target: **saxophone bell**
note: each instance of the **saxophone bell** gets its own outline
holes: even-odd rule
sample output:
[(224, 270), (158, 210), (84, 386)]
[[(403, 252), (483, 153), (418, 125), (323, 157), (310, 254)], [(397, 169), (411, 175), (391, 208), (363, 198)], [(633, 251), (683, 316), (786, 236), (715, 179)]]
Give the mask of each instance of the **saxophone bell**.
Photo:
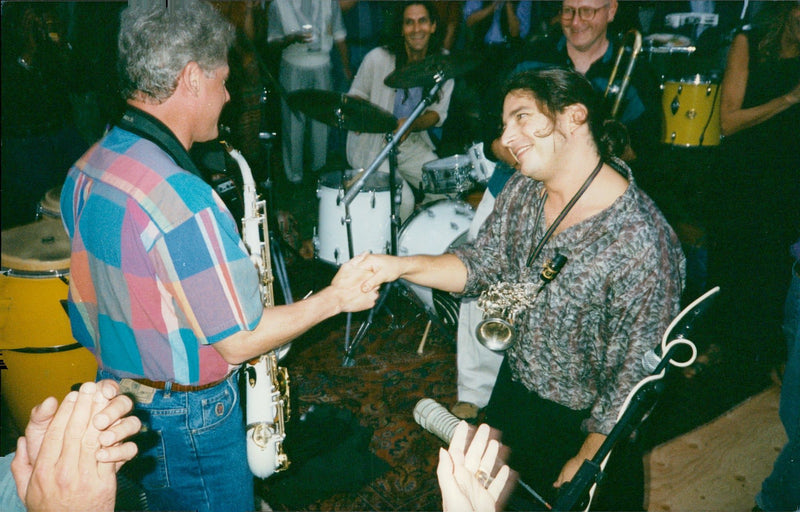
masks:
[(533, 283), (516, 284), (500, 283), (493, 285), (483, 292), (478, 300), (477, 306), (484, 311), (484, 319), (476, 326), (475, 335), (481, 344), (492, 351), (501, 352), (507, 350), (513, 346), (517, 339), (517, 331), (514, 325), (518, 314), (527, 307), (533, 304), (546, 285), (554, 280), (566, 263), (568, 258), (557, 252), (553, 258), (545, 263), (540, 274), (541, 284), (535, 290)]
[(493, 351), (500, 352), (507, 350), (516, 342), (516, 330), (512, 322), (501, 316), (492, 316), (485, 318), (479, 323), (476, 328), (475, 334), (479, 342), (485, 347)]

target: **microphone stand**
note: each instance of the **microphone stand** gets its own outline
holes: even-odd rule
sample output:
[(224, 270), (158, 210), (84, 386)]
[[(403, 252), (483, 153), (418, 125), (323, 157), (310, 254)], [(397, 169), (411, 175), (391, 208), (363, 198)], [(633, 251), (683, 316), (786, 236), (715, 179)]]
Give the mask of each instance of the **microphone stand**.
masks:
[[(344, 367), (351, 367), (355, 365), (353, 353), (367, 333), (373, 322), (375, 313), (382, 308), (394, 284), (388, 283), (382, 289), (375, 305), (370, 311), (366, 320), (362, 323), (351, 342), (350, 337), (350, 332), (352, 313), (348, 312), (345, 334), (345, 355), (342, 363)], [(397, 171), (397, 160), (396, 149), (393, 148), (388, 154), (390, 164), (389, 183), (389, 189), (392, 196), (390, 202), (390, 254), (397, 255), (397, 242), (399, 218), (397, 212), (401, 199), (401, 189), (398, 185), (396, 177)], [(349, 254), (351, 259), (355, 256), (353, 244), (349, 204), (345, 200), (345, 223), (347, 231)], [(395, 139), (390, 132), (386, 137), (388, 147), (393, 145)]]
[[(589, 491), (594, 484), (602, 482), (604, 461), (619, 440), (629, 436), (641, 425), (645, 416), (655, 404), (664, 389), (663, 378), (669, 365), (687, 366), (695, 360), (696, 348), (692, 342), (685, 337), (691, 330), (695, 321), (709, 306), (713, 297), (719, 292), (719, 287), (715, 287), (684, 308), (672, 322), (663, 336), (661, 346), (664, 353), (660, 358), (653, 349), (647, 353), (643, 361), (645, 368), (651, 371), (651, 375), (640, 382), (644, 384), (636, 390), (625, 410), (592, 459), (584, 461), (576, 474), (559, 495), (551, 510), (558, 511), (567, 511), (585, 509), (590, 503)], [(672, 359), (681, 344), (689, 345), (693, 350), (693, 355), (688, 362), (677, 363)]]
[[(600, 483), (603, 477), (602, 468), (603, 461), (618, 441), (631, 435), (642, 423), (645, 415), (657, 401), (664, 389), (664, 384), (659, 380), (654, 382), (649, 382), (637, 391), (623, 415), (616, 423), (595, 455), (591, 460), (585, 460), (575, 475), (558, 497), (552, 508), (553, 511), (564, 511), (581, 510), (587, 507), (589, 496), (589, 490), (595, 482)], [(669, 363), (670, 351), (659, 366), (661, 370)]]
[[(371, 174), (377, 170), (388, 156), (390, 165), (389, 185), (392, 196), (390, 208), (391, 221), (390, 225), (391, 233), (391, 241), (390, 254), (397, 255), (397, 244), (399, 217), (397, 213), (398, 206), (401, 201), (401, 189), (396, 178), (398, 164), (396, 150), (405, 135), (410, 129), (412, 124), (432, 103), (445, 81), (444, 72), (437, 72), (433, 78), (433, 85), (394, 135), (390, 133), (386, 135), (387, 143), (375, 159), (353, 185), (348, 189), (343, 198), (345, 209), (345, 223), (347, 228), (350, 257), (354, 258), (350, 221), (349, 206), (363, 187)], [(384, 304), (395, 283), (388, 283), (381, 291), (381, 295), (365, 321), (360, 327), (351, 343), (350, 334), (351, 313), (347, 314), (347, 325), (345, 337), (345, 355), (343, 359), (343, 366), (349, 367), (354, 365), (353, 353), (365, 336), (373, 321), (374, 315)]]

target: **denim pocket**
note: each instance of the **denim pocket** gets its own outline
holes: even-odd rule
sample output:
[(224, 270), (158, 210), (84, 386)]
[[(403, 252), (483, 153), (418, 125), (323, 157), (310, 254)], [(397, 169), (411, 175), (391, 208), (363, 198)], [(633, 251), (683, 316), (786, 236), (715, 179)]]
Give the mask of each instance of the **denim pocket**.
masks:
[(200, 425), (193, 425), (193, 432), (200, 433), (213, 428), (230, 417), (234, 410), (238, 405), (237, 394), (234, 389), (232, 380), (230, 377), (226, 382), (224, 386), (218, 386), (214, 393), (203, 397), (200, 401), (202, 417)]
[(146, 430), (140, 435), (146, 440), (147, 450), (135, 459), (136, 465), (135, 473), (143, 475), (141, 484), (147, 489), (162, 489), (170, 487), (169, 473), (167, 467), (165, 442), (161, 430)]

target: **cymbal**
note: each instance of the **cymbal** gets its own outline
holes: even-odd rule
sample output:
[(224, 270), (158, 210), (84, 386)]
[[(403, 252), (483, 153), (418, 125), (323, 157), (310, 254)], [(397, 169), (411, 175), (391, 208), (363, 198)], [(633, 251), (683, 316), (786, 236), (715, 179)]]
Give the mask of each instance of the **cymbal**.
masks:
[(364, 99), (354, 96), (332, 91), (309, 89), (305, 89), (288, 93), (287, 100), (289, 106), (316, 120), (331, 126), (345, 130), (366, 133), (389, 133), (395, 131), (398, 122), (394, 115)]
[(446, 79), (454, 78), (477, 68), (482, 60), (473, 54), (460, 54), (458, 55), (431, 55), (419, 61), (411, 63), (387, 76), (384, 82), (387, 86), (400, 89), (422, 86), (432, 85), (436, 76), (441, 75)]

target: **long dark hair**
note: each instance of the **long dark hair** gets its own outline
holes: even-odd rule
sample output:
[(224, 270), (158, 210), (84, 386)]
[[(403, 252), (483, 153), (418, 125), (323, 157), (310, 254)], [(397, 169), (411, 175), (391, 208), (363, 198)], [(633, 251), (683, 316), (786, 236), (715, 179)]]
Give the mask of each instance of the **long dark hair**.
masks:
[(403, 35), (403, 22), (405, 9), (413, 5), (420, 5), (425, 8), (432, 23), (436, 23), (436, 30), (431, 36), (427, 52), (427, 55), (437, 54), (441, 51), (442, 43), (442, 31), (437, 9), (432, 1), (411, 1), (407, 2), (396, 2), (393, 15), (389, 38), (385, 48), (396, 57), (395, 69), (402, 69), (406, 65), (408, 57), (405, 48), (405, 41)]
[(759, 40), (757, 47), (758, 49), (757, 61), (762, 62), (779, 59), (782, 50), (781, 43), (782, 34), (786, 28), (788, 23), (791, 23), (791, 14), (792, 10), (800, 6), (800, 2), (796, 1), (790, 1), (788, 2), (768, 2), (754, 17), (753, 30)]
[(556, 116), (571, 105), (580, 104), (585, 105), (587, 112), (587, 123), (598, 151), (604, 160), (622, 154), (628, 142), (627, 131), (620, 122), (605, 118), (599, 94), (584, 76), (574, 71), (558, 67), (553, 67), (535, 70), (525, 71), (513, 75), (507, 80), (502, 89), (503, 97), (513, 91), (522, 91), (531, 95), (540, 110), (555, 124)]

